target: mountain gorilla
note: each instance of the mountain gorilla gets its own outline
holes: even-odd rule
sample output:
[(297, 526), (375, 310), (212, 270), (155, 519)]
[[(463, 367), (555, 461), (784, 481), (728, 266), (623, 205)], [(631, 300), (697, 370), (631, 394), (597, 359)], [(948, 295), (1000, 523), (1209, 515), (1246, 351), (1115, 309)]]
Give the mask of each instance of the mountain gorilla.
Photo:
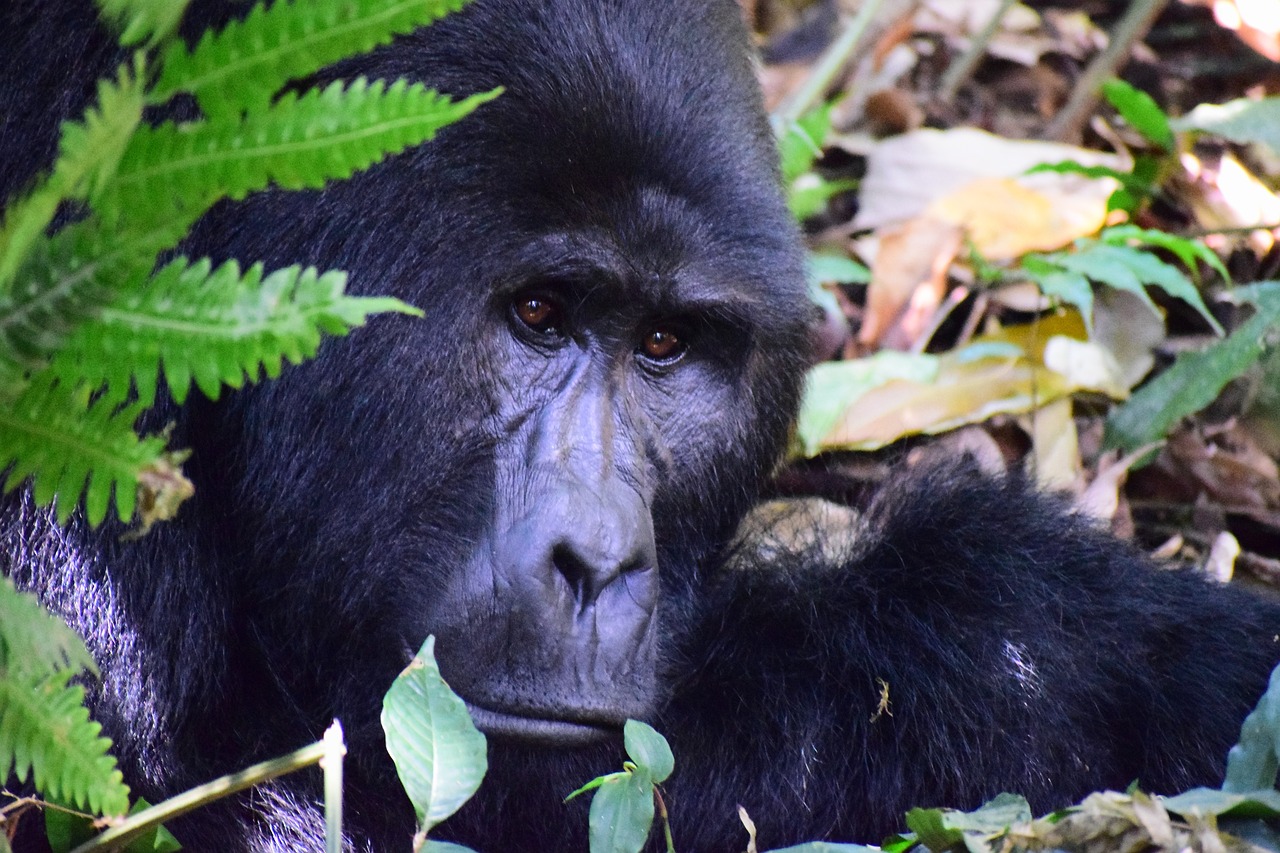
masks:
[[(154, 799), (313, 740), (336, 715), (349, 732), (348, 826), (357, 849), (405, 850), (413, 817), (380, 741), (380, 697), (426, 635), (435, 634), (441, 667), (489, 737), (492, 770), (477, 798), (438, 832), (486, 851), (585, 849), (585, 804), (560, 800), (588, 778), (617, 767), (624, 719), (649, 719), (671, 739), (678, 765), (665, 794), (681, 849), (731, 852), (747, 843), (734, 806), (742, 803), (759, 828), (761, 849), (818, 837), (878, 841), (911, 805), (975, 806), (998, 791), (1019, 791), (1044, 810), (1106, 785), (1169, 791), (1220, 780), (1225, 752), (1279, 657), (1280, 609), (1182, 572), (1155, 572), (1140, 556), (1018, 484), (938, 469), (899, 478), (849, 530), (809, 530), (811, 546), (764, 547), (770, 531), (733, 538), (779, 459), (795, 414), (811, 326), (796, 231), (784, 206), (739, 10), (731, 0), (479, 0), (459, 14), (322, 76), (411, 77), (457, 95), (504, 85), (506, 93), (428, 144), (319, 193), (266, 193), (216, 210), (195, 230), (189, 253), (350, 269), (355, 289), (398, 296), (423, 308), (427, 318), (386, 317), (277, 381), (169, 412), (199, 490), (176, 520), (133, 542), (116, 529), (59, 531), (21, 495), (4, 504), (5, 569), (84, 632), (104, 671), (94, 702), (136, 793)], [(0, 22), (3, 194), (9, 196), (53, 156), (57, 117), (84, 107), (95, 79), (115, 62), (85, 0), (8, 5)], [(321, 835), (315, 774), (298, 774), (172, 826), (191, 850), (314, 850)]]

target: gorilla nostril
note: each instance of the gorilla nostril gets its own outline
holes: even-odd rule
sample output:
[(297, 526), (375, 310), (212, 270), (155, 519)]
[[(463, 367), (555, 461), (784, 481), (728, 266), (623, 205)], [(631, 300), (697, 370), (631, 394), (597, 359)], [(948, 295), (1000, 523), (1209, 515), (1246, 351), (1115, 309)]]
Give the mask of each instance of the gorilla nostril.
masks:
[(595, 596), (592, 570), (571, 545), (563, 542), (552, 547), (551, 561), (555, 571), (566, 581), (575, 599), (580, 605), (584, 605)]

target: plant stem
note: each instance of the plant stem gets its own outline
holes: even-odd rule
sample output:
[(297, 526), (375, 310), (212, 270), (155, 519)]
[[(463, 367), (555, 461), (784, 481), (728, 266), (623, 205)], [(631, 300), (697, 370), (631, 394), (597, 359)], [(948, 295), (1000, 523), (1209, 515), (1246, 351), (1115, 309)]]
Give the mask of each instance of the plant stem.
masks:
[(1081, 128), (1097, 104), (1103, 82), (1116, 75), (1130, 54), (1133, 44), (1142, 38), (1167, 4), (1168, 0), (1135, 0), (1112, 30), (1107, 47), (1092, 60), (1076, 84), (1068, 102), (1044, 131), (1043, 139), (1071, 142), (1079, 135)]
[(948, 68), (941, 82), (938, 95), (939, 101), (948, 101), (953, 98), (961, 84), (969, 78), (985, 55), (987, 46), (997, 31), (1002, 20), (1017, 0), (1001, 0), (1001, 4), (984, 27), (982, 31), (973, 37), (963, 55)]
[(326, 819), (326, 853), (342, 853), (343, 793), (343, 761), (346, 751), (342, 727), (336, 718), (324, 734), (321, 742), (325, 748), (325, 753), (319, 762), (324, 774), (325, 807)]
[(318, 741), (288, 754), (219, 778), (186, 791), (127, 818), (118, 825), (75, 848), (70, 853), (95, 853), (119, 849), (156, 826), (206, 804), (269, 780), (316, 764), (328, 754), (329, 748), (324, 741)]
[(784, 125), (797, 120), (820, 101), (838, 74), (853, 54), (870, 24), (882, 6), (883, 0), (864, 0), (857, 14), (849, 20), (840, 34), (819, 58), (802, 85), (784, 98), (774, 113), (774, 117)]

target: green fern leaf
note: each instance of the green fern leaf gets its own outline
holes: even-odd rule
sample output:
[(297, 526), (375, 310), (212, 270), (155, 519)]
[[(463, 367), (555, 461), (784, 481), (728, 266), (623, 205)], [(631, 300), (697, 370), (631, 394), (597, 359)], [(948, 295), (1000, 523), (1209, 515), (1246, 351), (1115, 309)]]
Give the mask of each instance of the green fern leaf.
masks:
[(100, 814), (120, 815), (127, 812), (129, 791), (113, 757), (108, 754), (111, 742), (100, 735), (101, 726), (90, 719), (84, 704), (84, 687), (68, 683), (75, 671), (67, 669), (48, 676), (35, 678), (15, 673), (0, 673), (0, 778), (7, 778), (11, 773), (22, 783), (34, 769), (35, 788), (48, 798), (78, 806)]
[(286, 189), (321, 188), (328, 180), (345, 178), (384, 157), (430, 139), (442, 127), (459, 119), (498, 93), (488, 92), (456, 102), (420, 85), (398, 81), (387, 87), (381, 80), (370, 84), (361, 77), (346, 87), (338, 81), (323, 89), (313, 89), (300, 97), (290, 92), (268, 110), (241, 123), (203, 123), (181, 126), (170, 123), (138, 130), (124, 156), (109, 194), (104, 194), (101, 209), (109, 219), (122, 214), (144, 223), (168, 219), (176, 208), (187, 204), (184, 215), (202, 211), (223, 195), (238, 199), (273, 182)]
[(119, 292), (140, 286), (151, 270), (156, 253), (177, 241), (185, 229), (185, 223), (171, 222), (158, 225), (157, 229), (124, 235), (108, 233), (92, 220), (68, 227), (51, 238), (39, 238), (23, 265), (13, 288), (9, 293), (0, 293), (0, 362), (30, 370), (41, 369), (79, 323), (91, 318)]
[(10, 469), (2, 491), (9, 492), (28, 477), (33, 477), (33, 495), (38, 505), (46, 505), (58, 496), (57, 513), (59, 524), (65, 524), (82, 493), (88, 522), (95, 526), (104, 519), (114, 491), (119, 519), (129, 521), (136, 505), (139, 475), (164, 464), (164, 440), (160, 437), (139, 438), (132, 425), (140, 407), (136, 404), (120, 410), (105, 399), (93, 400), (83, 387), (68, 386), (42, 374), (21, 391), (10, 405), (0, 405), (0, 470)]
[(69, 198), (83, 199), (99, 191), (112, 176), (129, 140), (141, 119), (143, 100), (141, 80), (145, 79), (140, 56), (131, 74), (126, 65), (120, 66), (115, 84), (105, 79), (98, 82), (98, 107), (87, 109), (82, 122), (66, 122), (62, 125), (58, 158), (51, 174), (27, 196), (9, 206), (0, 233), (0, 292), (16, 271), (36, 241), (49, 225), (60, 202)]
[(103, 16), (115, 23), (120, 30), (119, 41), (127, 47), (144, 41), (153, 44), (169, 37), (175, 32), (190, 0), (98, 0), (98, 6)]
[(343, 336), (373, 313), (391, 311), (421, 315), (419, 311), (395, 299), (345, 296), (345, 274), (290, 267), (264, 277), (261, 263), (244, 274), (233, 260), (212, 271), (208, 259), (189, 265), (181, 258), (163, 267), (145, 287), (124, 293), (95, 320), (80, 327), (64, 346), (52, 369), (62, 377), (87, 379), (94, 388), (105, 382), (121, 400), (134, 379), (140, 403), (150, 405), (154, 399), (159, 366), (163, 368), (170, 392), (181, 403), (193, 382), (209, 399), (216, 399), (223, 384), (238, 389), (246, 378), (256, 380), (264, 369), (268, 377), (278, 376), (284, 359), (297, 363), (314, 356), (323, 333)]
[(97, 675), (97, 667), (80, 637), (63, 622), (52, 615), (41, 605), (33, 594), (19, 591), (8, 577), (0, 576), (0, 678), (5, 673), (19, 673), (37, 677), (45, 676), (58, 669), (70, 668), (75, 674), (87, 670)]
[(206, 32), (194, 50), (179, 41), (171, 45), (164, 56), (162, 73), (152, 93), (153, 102), (162, 102), (183, 91), (193, 93), (208, 117), (217, 119), (237, 114), (240, 110), (259, 111), (267, 109), (273, 95), (289, 80), (303, 77), (349, 55), (365, 52), (461, 8), (468, 0), (310, 0), (301, 3), (279, 0), (269, 7), (257, 4), (244, 20), (231, 23), (219, 32)]

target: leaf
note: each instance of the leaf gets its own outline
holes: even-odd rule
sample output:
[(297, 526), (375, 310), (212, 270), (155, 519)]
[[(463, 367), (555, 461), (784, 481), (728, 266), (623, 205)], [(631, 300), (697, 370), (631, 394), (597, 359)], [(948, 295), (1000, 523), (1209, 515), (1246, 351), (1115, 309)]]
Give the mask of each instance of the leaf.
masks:
[(113, 22), (120, 30), (119, 40), (122, 45), (129, 46), (146, 41), (152, 45), (173, 36), (186, 10), (189, 0), (97, 0), (102, 15)]
[(11, 578), (0, 575), (0, 679), (10, 672), (35, 677), (47, 675), (59, 669), (70, 669), (74, 674), (86, 671), (97, 674), (97, 666), (78, 634), (42, 606), (34, 594), (17, 590)]
[(1176, 255), (1187, 268), (1195, 274), (1197, 259), (1209, 266), (1228, 284), (1232, 281), (1231, 275), (1217, 254), (1200, 240), (1183, 237), (1156, 229), (1145, 229), (1129, 223), (1105, 229), (1099, 236), (1100, 241), (1116, 245), (1125, 245), (1133, 242), (1162, 248)]
[(472, 849), (456, 843), (428, 840), (424, 848), (424, 853), (475, 853)]
[(409, 666), (401, 673), (385, 696), (381, 718), (387, 749), (394, 761), (401, 781), (413, 804), (424, 833), (454, 813), (477, 789), (487, 769), (486, 738), (474, 727), (463, 701), (444, 683), (434, 658), (434, 636), (429, 636)]
[(866, 844), (836, 844), (831, 841), (809, 841), (809, 844), (797, 844), (793, 847), (785, 847), (769, 850), (769, 853), (881, 853), (881, 848), (875, 847), (870, 847)]
[(870, 281), (871, 274), (869, 269), (846, 255), (821, 252), (814, 252), (807, 255), (807, 268), (808, 278), (811, 285), (819, 285), (825, 282), (850, 283), (866, 283)]
[(79, 323), (91, 318), (118, 293), (142, 283), (150, 272), (156, 253), (176, 241), (182, 230), (173, 231), (172, 224), (125, 237), (111, 232), (94, 219), (67, 227), (52, 238), (40, 238), (22, 267), (16, 283), (8, 293), (0, 293), (0, 365), (9, 360), (28, 370), (42, 368)]
[(1179, 419), (1200, 410), (1215, 400), (1223, 387), (1258, 361), (1267, 349), (1276, 345), (1277, 330), (1280, 326), (1280, 282), (1271, 282), (1235, 291), (1240, 298), (1252, 294), (1256, 299), (1257, 313), (1227, 337), (1199, 352), (1187, 352), (1179, 356), (1170, 367), (1141, 388), (1124, 404), (1112, 410), (1106, 421), (1105, 446), (1132, 450), (1164, 437)]
[(653, 783), (661, 783), (670, 776), (674, 768), (674, 757), (666, 739), (649, 725), (640, 721), (628, 719), (624, 725), (624, 744), (628, 755), (638, 768), (644, 771)]
[(124, 399), (134, 381), (139, 399), (145, 406), (153, 403), (161, 364), (172, 396), (183, 403), (193, 383), (211, 400), (218, 397), (223, 385), (238, 388), (264, 373), (276, 378), (285, 360), (299, 363), (316, 355), (322, 333), (341, 336), (365, 322), (370, 313), (393, 311), (421, 316), (421, 312), (395, 299), (344, 296), (346, 274), (291, 267), (263, 276), (263, 265), (255, 265), (242, 275), (239, 265), (231, 260), (212, 270), (208, 259), (190, 264), (182, 257), (163, 266), (144, 287), (121, 293), (93, 320), (83, 324), (66, 340), (51, 369), (65, 380), (86, 379), (94, 388), (106, 382), (115, 399)]
[(1257, 790), (1234, 792), (1218, 789), (1196, 788), (1176, 796), (1160, 798), (1160, 802), (1169, 811), (1186, 817), (1195, 814), (1249, 818), (1280, 818), (1280, 792), (1272, 788)]
[(1103, 94), (1129, 124), (1151, 142), (1167, 151), (1174, 151), (1175, 143), (1168, 117), (1151, 96), (1120, 79), (1113, 79), (1104, 83), (1102, 87)]
[(56, 497), (59, 523), (64, 525), (83, 492), (88, 522), (95, 527), (104, 519), (114, 491), (119, 520), (126, 521), (133, 515), (140, 472), (161, 460), (165, 439), (158, 437), (139, 438), (132, 426), (138, 411), (136, 406), (120, 410), (102, 400), (91, 402), (88, 393), (41, 375), (17, 396), (11, 406), (0, 405), (0, 470), (9, 469), (2, 491), (11, 491), (28, 477), (33, 477), (33, 496), (38, 505), (47, 505)]
[(1280, 98), (1271, 97), (1260, 99), (1236, 99), (1223, 104), (1201, 104), (1182, 117), (1172, 121), (1173, 127), (1179, 130), (1196, 130), (1209, 132), (1241, 144), (1259, 143), (1266, 146), (1276, 153), (1280, 153)]
[(938, 362), (934, 356), (917, 356), (886, 350), (865, 358), (838, 362), (828, 362), (817, 365), (808, 372), (797, 427), (797, 436), (807, 455), (814, 455), (822, 448), (824, 440), (837, 426), (845, 412), (871, 389), (900, 378), (928, 384), (938, 373)]
[(814, 108), (798, 119), (775, 127), (783, 181), (788, 185), (810, 170), (821, 153), (823, 144), (830, 129), (830, 116), (834, 102)]
[(161, 74), (152, 93), (153, 102), (164, 102), (179, 92), (192, 92), (209, 118), (224, 118), (245, 109), (254, 112), (266, 110), (274, 94), (289, 80), (301, 78), (346, 57), (367, 51), (463, 7), (469, 0), (307, 0), (303, 2), (280, 0), (268, 6), (259, 2), (244, 19), (232, 22), (218, 32), (207, 31), (194, 49), (175, 41), (164, 54)]
[(420, 84), (372, 82), (360, 78), (346, 85), (341, 80), (299, 96), (291, 91), (266, 110), (238, 123), (165, 124), (138, 129), (124, 154), (115, 179), (96, 207), (110, 222), (125, 216), (131, 227), (167, 220), (178, 210), (185, 217), (197, 216), (223, 196), (238, 200), (273, 183), (284, 189), (322, 188), (327, 181), (346, 178), (386, 156), (431, 139), (440, 128), (463, 117), (500, 93), (500, 89), (454, 101)]
[(128, 791), (114, 758), (107, 753), (111, 742), (100, 735), (101, 726), (90, 719), (84, 704), (84, 687), (68, 683), (75, 671), (67, 669), (35, 680), (12, 673), (0, 675), (0, 777), (6, 778), (11, 774), (23, 783), (33, 771), (35, 788), (50, 799), (72, 804), (99, 814), (120, 815), (128, 809)]
[(1275, 788), (1280, 767), (1280, 666), (1272, 671), (1267, 689), (1255, 707), (1242, 724), (1239, 741), (1229, 752), (1223, 790), (1236, 793)]
[(129, 140), (142, 117), (142, 67), (139, 63), (131, 74), (126, 66), (120, 66), (115, 84), (106, 79), (98, 82), (98, 105), (87, 110), (82, 122), (64, 122), (61, 128), (59, 155), (51, 175), (25, 197), (8, 205), (4, 212), (4, 222), (0, 232), (0, 294), (4, 291), (3, 285), (12, 279), (34, 244), (51, 222), (61, 201), (68, 198), (80, 199), (99, 191), (112, 176)]
[(593, 796), (589, 814), (589, 841), (590, 853), (639, 853), (647, 840), (654, 817), (653, 783), (646, 773), (619, 773), (606, 779)]

